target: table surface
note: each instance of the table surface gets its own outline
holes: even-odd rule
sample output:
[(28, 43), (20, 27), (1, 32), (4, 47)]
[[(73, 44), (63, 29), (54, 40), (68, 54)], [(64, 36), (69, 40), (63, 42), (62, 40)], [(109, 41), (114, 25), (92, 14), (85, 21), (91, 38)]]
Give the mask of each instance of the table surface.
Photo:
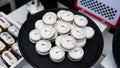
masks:
[(101, 63), (101, 66), (105, 68), (117, 68), (117, 67), (113, 58), (113, 53), (111, 51), (104, 59)]
[[(24, 23), (27, 18), (28, 10), (27, 10), (29, 5), (30, 5), (31, 2), (28, 2), (28, 3), (24, 5), (12, 12), (8, 14), (9, 17), (19, 24), (19, 29), (23, 23)], [(112, 56), (111, 57), (112, 53), (111, 51), (110, 54), (106, 56), (104, 60), (101, 62), (101, 66), (105, 67), (103, 68), (116, 68), (116, 66)], [(104, 32), (108, 26), (103, 23), (102, 23), (99, 21), (89, 16), (98, 26), (100, 28), (101, 32)], [(60, 3), (58, 3), (58, 7), (63, 8), (68, 8)], [(88, 15), (87, 14), (87, 16), (88, 16)], [(111, 67), (109, 67), (109, 66), (110, 66)], [(93, 66), (93, 68), (94, 68), (94, 67)]]

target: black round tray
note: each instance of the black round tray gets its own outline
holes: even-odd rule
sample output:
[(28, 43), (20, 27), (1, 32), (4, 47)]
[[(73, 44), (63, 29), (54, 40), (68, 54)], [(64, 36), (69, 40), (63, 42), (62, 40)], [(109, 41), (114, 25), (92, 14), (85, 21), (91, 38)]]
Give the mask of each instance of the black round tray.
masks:
[(120, 25), (116, 30), (114, 35), (113, 38), (113, 55), (116, 63), (118, 67), (119, 68), (120, 68)]
[[(55, 9), (51, 9), (42, 11), (28, 18), (27, 20), (22, 26), (20, 30), (19, 36), (19, 40), (18, 42), (20, 50), (22, 54), (26, 61), (32, 65), (33, 67), (38, 68), (88, 68), (92, 66), (99, 58), (102, 52), (103, 48), (103, 38), (101, 32), (97, 26), (90, 18), (85, 15), (81, 13), (70, 9), (56, 8)], [(95, 34), (93, 38), (88, 40), (87, 41), (87, 42), (84, 48), (83, 48), (85, 52), (84, 56), (82, 60), (78, 62), (73, 62), (68, 59), (67, 54), (66, 55), (65, 60), (59, 63), (52, 62), (50, 58), (49, 59), (49, 55), (43, 56), (39, 55), (35, 50), (35, 44), (31, 43), (29, 40), (29, 32), (36, 27), (34, 25), (37, 20), (42, 18), (43, 15), (47, 12), (53, 12), (57, 13), (60, 10), (67, 10), (71, 11), (75, 14), (81, 15), (85, 16), (88, 20), (89, 21), (88, 26), (90, 26), (95, 30)], [(53, 41), (52, 45), (55, 46), (54, 42)]]

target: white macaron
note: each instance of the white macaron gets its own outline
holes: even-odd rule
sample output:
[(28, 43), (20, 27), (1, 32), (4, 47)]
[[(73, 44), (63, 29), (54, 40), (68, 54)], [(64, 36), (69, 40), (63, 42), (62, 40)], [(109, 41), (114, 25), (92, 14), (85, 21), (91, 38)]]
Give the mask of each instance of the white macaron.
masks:
[(57, 16), (60, 20), (61, 18), (61, 16), (67, 11), (65, 10), (60, 10), (57, 12)]
[(72, 22), (74, 18), (74, 14), (70, 11), (66, 11), (61, 17), (63, 21), (71, 23)]
[(43, 22), (48, 25), (54, 25), (56, 23), (57, 17), (55, 13), (53, 12), (48, 12), (45, 14), (44, 15), (42, 18)]
[(34, 30), (30, 31), (29, 36), (29, 40), (33, 43), (34, 43), (38, 42), (41, 38), (40, 34), (40, 30), (38, 29), (32, 29)]
[(54, 35), (50, 40), (51, 42), (55, 40), (58, 35), (58, 33), (56, 29), (53, 30), (55, 30), (55, 34)]
[(90, 39), (94, 36), (95, 32), (93, 28), (88, 26), (84, 28), (83, 29), (85, 33), (85, 37), (88, 39)]
[(85, 37), (84, 39), (78, 40), (76, 40), (76, 46), (80, 47), (84, 47), (87, 41)]
[(63, 50), (68, 51), (72, 49), (76, 46), (76, 42), (75, 38), (74, 38), (71, 36), (63, 36), (65, 37), (61, 38), (61, 44), (60, 42), (62, 49), (65, 49)]
[(81, 15), (75, 15), (74, 20), (74, 24), (77, 26), (81, 27), (85, 27), (88, 23), (88, 22), (87, 18)]
[(61, 39), (66, 35), (59, 35), (61, 36), (57, 36), (55, 40), (55, 44), (60, 47), (61, 43)]
[(58, 47), (56, 46), (52, 48), (51, 49), (49, 53), (50, 59), (54, 62), (62, 62), (64, 60), (65, 56), (65, 51), (64, 51)]
[(72, 61), (78, 62), (79, 61), (83, 58), (84, 54), (84, 50), (80, 47), (75, 47), (74, 49), (68, 52), (68, 58)]
[(55, 29), (51, 26), (45, 26), (46, 27), (42, 27), (40, 30), (40, 34), (43, 39), (49, 39), (53, 38), (53, 37), (55, 34)]
[(85, 34), (82, 28), (81, 28), (75, 27), (77, 28), (73, 28), (71, 31), (71, 35), (78, 40), (83, 39), (85, 38)]
[(36, 48), (36, 52), (41, 55), (47, 55), (48, 54), (50, 49), (51, 49), (52, 46), (49, 40), (41, 40), (37, 42), (35, 48)]
[(35, 23), (35, 27), (36, 29), (40, 29), (45, 26), (45, 25), (42, 20), (37, 20)]
[(70, 32), (71, 28), (69, 23), (63, 22), (58, 22), (56, 25), (56, 30), (57, 30), (59, 34), (68, 34)]

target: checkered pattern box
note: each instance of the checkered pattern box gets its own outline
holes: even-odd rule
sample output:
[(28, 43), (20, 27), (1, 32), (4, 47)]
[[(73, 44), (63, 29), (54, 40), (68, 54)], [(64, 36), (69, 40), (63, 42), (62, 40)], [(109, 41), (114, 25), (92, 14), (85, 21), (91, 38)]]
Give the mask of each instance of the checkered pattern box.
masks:
[(116, 27), (118, 23), (119, 21), (120, 23), (120, 7), (119, 9), (120, 3), (119, 5), (120, 1), (120, 0), (113, 0), (115, 1), (107, 0), (76, 0), (75, 5), (78, 9), (82, 10), (88, 14), (100, 20), (101, 20), (101, 21), (106, 23), (112, 27)]

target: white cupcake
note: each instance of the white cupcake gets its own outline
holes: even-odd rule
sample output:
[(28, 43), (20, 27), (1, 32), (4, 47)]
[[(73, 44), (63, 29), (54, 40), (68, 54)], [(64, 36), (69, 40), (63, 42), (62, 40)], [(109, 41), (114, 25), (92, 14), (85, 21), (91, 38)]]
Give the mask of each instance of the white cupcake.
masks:
[(74, 18), (74, 14), (70, 11), (66, 11), (61, 17), (63, 21), (67, 22), (72, 23), (72, 22)]
[(54, 37), (55, 33), (55, 29), (51, 26), (44, 26), (46, 27), (42, 27), (40, 30), (40, 34), (43, 39), (48, 39), (48, 40)]
[(55, 62), (62, 62), (64, 60), (65, 56), (65, 52), (61, 49), (58, 47), (56, 46), (52, 48), (51, 49), (49, 53), (50, 59)]
[(83, 29), (85, 33), (85, 37), (88, 39), (91, 39), (94, 35), (95, 33), (93, 28), (88, 26), (84, 28)]
[(78, 40), (76, 40), (76, 46), (80, 47), (84, 47), (87, 41), (85, 37), (84, 39)]
[(31, 31), (30, 30), (29, 36), (29, 40), (33, 43), (34, 43), (38, 42), (41, 38), (40, 34), (40, 30), (39, 29), (35, 29)]
[(66, 51), (68, 51), (72, 49), (76, 46), (76, 40), (71, 36), (63, 36), (65, 37), (61, 38), (61, 44), (60, 42), (61, 45), (60, 46)]
[(15, 40), (8, 32), (4, 32), (0, 34), (1, 39), (7, 44), (8, 44), (10, 48), (15, 42)]
[(2, 53), (2, 57), (5, 62), (9, 65), (11, 66), (17, 62), (17, 58), (9, 51), (5, 51)]
[(50, 50), (52, 46), (49, 40), (41, 40), (37, 42), (35, 48), (37, 53), (41, 55), (47, 55), (49, 53), (49, 49)]
[(67, 11), (65, 10), (59, 10), (57, 13), (58, 20), (59, 18), (61, 20), (62, 15)]
[(45, 14), (44, 15), (42, 18), (43, 22), (48, 25), (54, 25), (56, 23), (57, 17), (55, 13), (53, 12), (48, 12)]
[(72, 61), (78, 62), (79, 61), (83, 58), (84, 54), (84, 52), (82, 48), (80, 47), (75, 47), (74, 49), (68, 52), (68, 58)]
[(2, 17), (0, 17), (0, 25), (5, 31), (9, 26), (10, 28), (10, 23), (7, 23), (9, 22)]
[(56, 30), (57, 30), (59, 34), (68, 34), (70, 32), (71, 28), (69, 23), (63, 22), (58, 22), (56, 25)]
[(8, 33), (9, 31), (14, 37), (18, 38), (19, 30), (18, 28), (14, 26), (10, 26), (8, 29)]
[(45, 25), (42, 20), (37, 20), (35, 23), (35, 27), (36, 29), (40, 29), (45, 26)]
[(73, 28), (71, 31), (71, 35), (78, 40), (83, 39), (85, 38), (85, 34), (83, 30), (81, 29), (83, 28), (81, 28), (75, 27), (77, 28)]
[(88, 21), (86, 17), (79, 15), (75, 15), (74, 20), (74, 24), (77, 26), (81, 27), (85, 27), (88, 23)]

